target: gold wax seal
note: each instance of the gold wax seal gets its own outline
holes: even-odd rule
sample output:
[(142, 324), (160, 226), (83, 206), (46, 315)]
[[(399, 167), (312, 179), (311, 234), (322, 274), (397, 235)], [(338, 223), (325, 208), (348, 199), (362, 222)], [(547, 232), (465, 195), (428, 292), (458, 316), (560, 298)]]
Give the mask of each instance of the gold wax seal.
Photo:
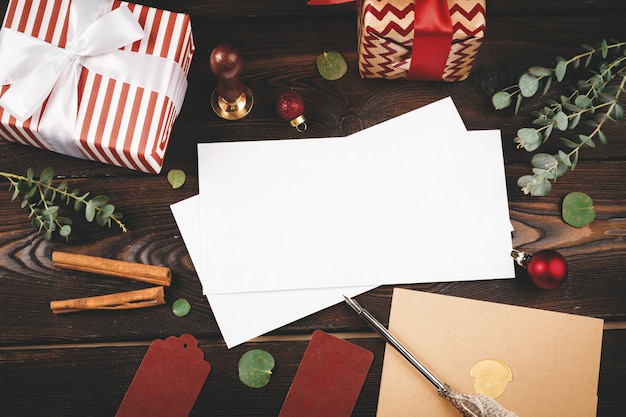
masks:
[(487, 395), (495, 399), (503, 394), (508, 383), (512, 381), (513, 377), (510, 367), (502, 361), (497, 359), (484, 359), (473, 365), (470, 371), (470, 376), (474, 378), (472, 385), (475, 393)]

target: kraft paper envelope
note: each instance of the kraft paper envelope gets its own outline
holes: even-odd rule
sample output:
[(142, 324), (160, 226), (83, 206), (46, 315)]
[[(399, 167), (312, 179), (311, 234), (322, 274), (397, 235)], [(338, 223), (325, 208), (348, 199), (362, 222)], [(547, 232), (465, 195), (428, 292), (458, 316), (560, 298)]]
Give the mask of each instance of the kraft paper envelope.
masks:
[[(474, 393), (473, 383), (478, 382), (469, 373), (475, 364), (486, 359), (495, 359), (509, 366), (513, 379), (505, 385), (503, 394), (496, 398), (504, 407), (522, 417), (547, 417), (566, 416), (587, 417), (596, 416), (597, 397), (603, 326), (603, 320), (594, 318), (401, 289), (394, 289), (388, 328), (433, 374), (456, 391), (469, 394)], [(416, 370), (391, 347), (387, 344), (383, 364), (377, 417), (419, 416), (458, 417), (458, 411), (446, 400), (438, 396), (436, 389)], [(482, 381), (490, 381), (482, 374)]]

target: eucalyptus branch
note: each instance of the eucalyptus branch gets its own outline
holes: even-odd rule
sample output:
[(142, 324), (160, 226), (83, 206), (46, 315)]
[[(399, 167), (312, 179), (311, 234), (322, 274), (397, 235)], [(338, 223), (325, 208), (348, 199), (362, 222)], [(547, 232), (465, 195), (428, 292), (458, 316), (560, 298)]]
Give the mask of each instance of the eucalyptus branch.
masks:
[(105, 195), (99, 195), (89, 199), (89, 192), (83, 194), (77, 189), (69, 191), (67, 182), (63, 182), (58, 185), (53, 184), (54, 170), (51, 168), (45, 168), (37, 180), (34, 176), (34, 171), (29, 168), (26, 176), (5, 172), (0, 172), (0, 176), (10, 181), (9, 190), (13, 190), (12, 201), (22, 197), (21, 207), (29, 213), (33, 227), (44, 234), (45, 239), (51, 240), (56, 231), (61, 236), (68, 239), (72, 231), (73, 220), (60, 215), (60, 210), (56, 200), (63, 202), (67, 207), (71, 204), (76, 212), (84, 210), (84, 217), (89, 222), (95, 221), (98, 225), (111, 227), (113, 222), (124, 232), (129, 231), (121, 220), (122, 215), (115, 211), (115, 206), (109, 203), (109, 197)]
[(555, 84), (563, 82), (569, 69), (584, 69), (590, 74), (570, 86), (572, 92), (568, 95), (561, 95), (559, 99), (547, 98), (542, 109), (530, 112), (534, 118), (532, 127), (524, 127), (519, 129), (514, 140), (518, 148), (522, 148), (529, 152), (535, 151), (548, 140), (555, 131), (569, 132), (569, 136), (557, 138), (560, 148), (556, 154), (538, 153), (531, 159), (532, 175), (526, 175), (518, 178), (518, 184), (524, 193), (539, 196), (549, 194), (556, 179), (577, 166), (580, 151), (585, 148), (594, 148), (597, 140), (602, 144), (607, 144), (607, 138), (602, 129), (608, 121), (617, 121), (623, 118), (624, 110), (619, 100), (625, 90), (626, 82), (626, 42), (614, 42), (610, 44), (604, 39), (597, 47), (582, 45), (586, 51), (567, 59), (557, 56), (555, 68), (548, 68), (535, 66), (530, 68), (520, 76), (517, 84), (503, 89), (492, 96), (492, 104), (496, 110), (511, 107), (515, 98), (515, 113), (518, 113), (523, 100), (537, 95), (540, 91), (544, 97)]

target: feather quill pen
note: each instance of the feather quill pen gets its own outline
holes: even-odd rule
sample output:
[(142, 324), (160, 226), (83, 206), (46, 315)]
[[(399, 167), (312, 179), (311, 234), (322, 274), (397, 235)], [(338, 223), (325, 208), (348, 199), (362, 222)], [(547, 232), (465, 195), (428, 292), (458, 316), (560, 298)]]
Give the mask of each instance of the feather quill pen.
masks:
[(480, 394), (465, 394), (457, 392), (453, 390), (434, 375), (413, 355), (375, 318), (357, 302), (355, 300), (344, 295), (346, 303), (356, 311), (365, 321), (406, 359), (430, 382), (437, 388), (438, 394), (447, 400), (465, 417), (519, 417), (514, 413), (507, 410), (494, 399), (486, 395)]

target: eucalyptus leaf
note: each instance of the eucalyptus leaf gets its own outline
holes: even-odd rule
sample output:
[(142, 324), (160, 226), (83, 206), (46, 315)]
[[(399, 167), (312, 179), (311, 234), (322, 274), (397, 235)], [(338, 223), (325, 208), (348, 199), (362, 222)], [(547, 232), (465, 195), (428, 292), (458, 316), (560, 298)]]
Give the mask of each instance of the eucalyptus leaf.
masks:
[(553, 119), (555, 123), (557, 128), (562, 131), (565, 131), (568, 127), (568, 118), (566, 114), (562, 111), (558, 111), (560, 112), (557, 112)]
[(38, 180), (32, 168), (28, 168), (25, 176), (0, 171), (0, 177), (4, 178), (10, 182), (9, 190), (13, 190), (12, 200), (22, 197), (20, 205), (27, 213), (33, 227), (44, 234), (44, 238), (51, 239), (57, 234), (67, 239), (72, 231), (72, 219), (63, 215), (59, 202), (71, 207), (78, 211), (85, 209), (84, 215), (86, 220), (90, 222), (96, 221), (99, 226), (110, 225), (114, 221), (123, 231), (127, 231), (126, 227), (121, 221), (122, 215), (115, 211), (115, 206), (109, 203), (109, 197), (105, 195), (99, 195), (88, 201), (89, 192), (83, 194), (77, 189), (69, 190), (69, 185), (67, 181), (62, 181), (58, 185), (54, 183), (54, 169), (49, 167), (43, 169)]
[(517, 184), (522, 190), (525, 194), (529, 194), (533, 196), (544, 196), (549, 194), (552, 188), (551, 183), (545, 177), (537, 175), (526, 175), (518, 178)]
[[(90, 193), (88, 192), (79, 197), (76, 197), (74, 203), (74, 210), (76, 211), (80, 211), (82, 207), (82, 206), (86, 204), (86, 199), (89, 195)], [(75, 190), (72, 194), (77, 196), (80, 193), (79, 190)], [(76, 194), (73, 193), (76, 192)]]
[(564, 78), (567, 70), (567, 62), (564, 60), (559, 60), (556, 67), (555, 68), (555, 74), (557, 81), (561, 82)]
[[(557, 178), (562, 176), (570, 169), (571, 165), (567, 165), (565, 162), (559, 159), (555, 172), (555, 175)], [(571, 164), (571, 160), (570, 163)]]
[(547, 78), (546, 77), (546, 81), (543, 89), (543, 93), (545, 96), (549, 90), (552, 84), (552, 76), (551, 76)]
[(569, 122), (568, 129), (574, 129), (579, 123), (581, 119), (581, 115), (580, 113), (576, 113), (576, 114), (572, 116)]
[(85, 217), (88, 222), (92, 222), (94, 220), (96, 213), (96, 206), (93, 201), (94, 200), (89, 200), (86, 205), (85, 210)]
[(94, 197), (90, 200), (96, 207), (101, 208), (108, 204), (109, 200), (109, 197), (105, 195), (99, 195), (95, 197)]
[(550, 119), (544, 117), (542, 118), (538, 118), (533, 120), (533, 125), (540, 126), (545, 126), (549, 125), (553, 123)]
[(624, 110), (623, 108), (619, 103), (615, 103), (612, 108), (610, 114), (611, 117), (616, 120), (622, 119), (624, 116)]
[(241, 356), (238, 364), (239, 380), (250, 388), (262, 388), (269, 382), (275, 363), (273, 356), (266, 351), (261, 349), (253, 349)]
[(551, 180), (555, 179), (557, 177), (556, 176), (552, 171), (544, 169), (538, 168), (532, 168), (532, 172), (536, 175), (534, 176), (540, 176), (546, 179)]
[(608, 53), (608, 44), (605, 38), (601, 42), (601, 47), (602, 57), (605, 58), (607, 57)]
[(539, 66), (533, 66), (528, 69), (529, 73), (532, 75), (539, 77), (543, 77), (552, 75), (552, 71), (551, 69)]
[(59, 211), (59, 207), (57, 206), (50, 206), (42, 211), (41, 215), (42, 215), (43, 219), (47, 221), (52, 219), (53, 221), (58, 215)]
[(572, 161), (572, 165), (570, 169), (573, 170), (574, 170), (577, 165), (579, 158), (579, 153), (577, 149), (574, 153), (574, 157)]
[(583, 227), (589, 224), (594, 220), (596, 215), (592, 199), (587, 194), (580, 192), (571, 192), (563, 199), (562, 206), (562, 219), (568, 224), (575, 227)]
[(496, 110), (498, 110), (506, 108), (510, 106), (511, 102), (511, 96), (508, 92), (501, 91), (496, 93), (492, 96), (492, 104)]
[(543, 141), (547, 140), (551, 134), (554, 128), (555, 123), (551, 123), (551, 124), (546, 125), (543, 135)]
[(179, 188), (185, 183), (186, 179), (186, 175), (184, 171), (177, 169), (173, 169), (169, 171), (167, 175), (167, 179), (171, 186), (175, 189)]
[(56, 218), (56, 222), (61, 225), (72, 225), (73, 223), (72, 219), (62, 216), (60, 216)]
[(566, 153), (561, 150), (559, 150), (558, 153), (558, 159), (564, 163), (568, 167), (572, 165), (570, 158)]
[(518, 83), (522, 96), (527, 97), (531, 97), (537, 92), (539, 85), (539, 81), (537, 77), (528, 73), (524, 73), (520, 78)]
[(49, 185), (53, 179), (54, 177), (54, 171), (55, 170), (50, 167), (48, 167), (44, 169), (40, 175), (39, 181), (44, 184)]
[(189, 314), (191, 307), (190, 303), (185, 299), (184, 298), (180, 298), (175, 301), (172, 306), (172, 312), (178, 317), (183, 317)]
[(339, 52), (331, 51), (318, 55), (316, 62), (318, 71), (323, 78), (327, 80), (339, 80), (347, 71), (347, 63), (344, 57)]
[(24, 196), (24, 197), (26, 200), (30, 200), (33, 196), (34, 197), (38, 190), (36, 186), (32, 186)]
[(579, 140), (588, 146), (592, 148), (595, 148), (596, 145), (595, 144), (591, 138), (591, 137), (588, 136), (583, 134), (579, 134), (578, 136)]
[(522, 128), (517, 131), (517, 136), (515, 142), (523, 146), (526, 150), (530, 152), (535, 150), (540, 146), (542, 138), (540, 133), (536, 129), (532, 128)]
[(569, 103), (563, 103), (563, 108), (564, 108), (569, 111), (574, 113), (577, 112), (581, 112), (582, 110), (582, 108), (568, 102)]
[(72, 229), (70, 225), (63, 225), (59, 230), (59, 234), (63, 237), (67, 238), (71, 233)]
[(34, 177), (34, 169), (30, 168), (28, 168), (27, 171), (27, 176), (26, 174), (27, 181), (29, 186), (32, 185)]
[(105, 226), (109, 224), (109, 216), (104, 214), (103, 211), (98, 211), (95, 217), (96, 224), (97, 224), (100, 226)]
[(581, 108), (579, 110), (591, 107), (593, 103), (589, 97), (585, 95), (578, 95), (575, 99), (575, 105), (579, 107)]

